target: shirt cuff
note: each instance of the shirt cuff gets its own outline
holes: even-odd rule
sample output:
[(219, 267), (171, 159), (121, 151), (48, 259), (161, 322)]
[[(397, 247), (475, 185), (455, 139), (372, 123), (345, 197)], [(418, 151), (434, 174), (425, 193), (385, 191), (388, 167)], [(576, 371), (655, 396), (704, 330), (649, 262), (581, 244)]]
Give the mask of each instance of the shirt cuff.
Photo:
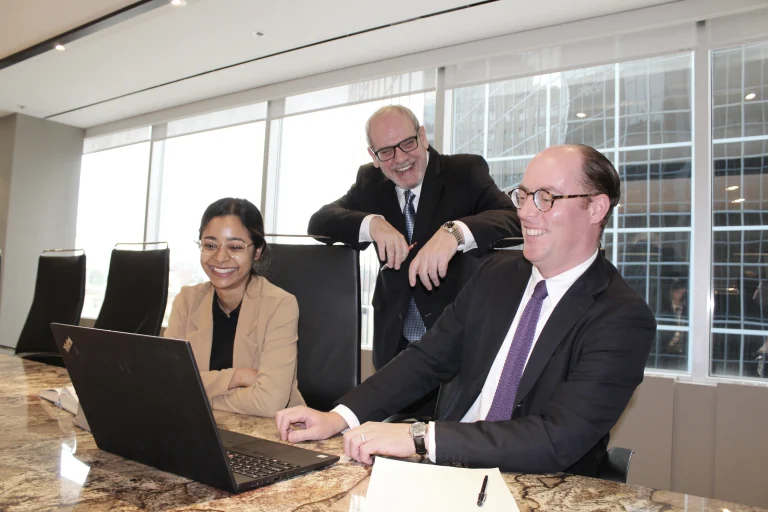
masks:
[(359, 420), (355, 414), (347, 407), (342, 404), (338, 404), (332, 411), (338, 414), (345, 420), (348, 425), (348, 429), (356, 428), (356, 427), (360, 426)]
[(464, 239), (464, 243), (458, 246), (457, 250), (461, 252), (466, 252), (473, 249), (477, 248), (477, 244), (475, 240), (473, 235), (469, 229), (466, 224), (461, 221), (453, 221), (460, 229), (462, 233)]
[(378, 217), (383, 217), (382, 215), (370, 214), (365, 217), (362, 222), (360, 228), (359, 234), (359, 238), (358, 242), (362, 243), (365, 242), (374, 242), (370, 235), (370, 224), (373, 218)]
[(435, 421), (429, 422), (428, 434), (428, 458), (432, 463), (436, 463), (436, 457), (435, 434)]

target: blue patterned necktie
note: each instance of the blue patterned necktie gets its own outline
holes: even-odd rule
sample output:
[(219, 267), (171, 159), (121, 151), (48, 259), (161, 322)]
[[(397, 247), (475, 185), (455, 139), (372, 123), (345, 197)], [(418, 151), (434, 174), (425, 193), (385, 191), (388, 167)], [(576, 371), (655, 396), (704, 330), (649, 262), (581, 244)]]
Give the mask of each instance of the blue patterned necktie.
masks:
[[(403, 334), (406, 339), (411, 342), (419, 340), (426, 331), (426, 329), (413, 297), (410, 299), (403, 329)], [(410, 244), (413, 234), (416, 213), (413, 204), (415, 197), (410, 190), (404, 190), (405, 206), (403, 211), (406, 226), (408, 243)]]
[(546, 281), (542, 280), (536, 284), (534, 291), (525, 308), (513, 337), (491, 407), (486, 417), (486, 421), (501, 421), (511, 419), (515, 399), (528, 355), (533, 341), (543, 301), (547, 296)]

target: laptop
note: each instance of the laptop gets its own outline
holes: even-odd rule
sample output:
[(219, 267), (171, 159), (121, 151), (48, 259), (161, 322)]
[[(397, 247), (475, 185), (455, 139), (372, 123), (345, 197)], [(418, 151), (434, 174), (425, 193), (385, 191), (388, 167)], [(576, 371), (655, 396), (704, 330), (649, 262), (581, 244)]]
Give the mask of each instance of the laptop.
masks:
[(231, 492), (240, 492), (269, 484), (333, 464), (340, 459), (336, 456), (229, 431), (218, 428), (202, 383), (190, 344), (186, 341), (52, 323), (51, 328), (98, 448), (138, 462)]

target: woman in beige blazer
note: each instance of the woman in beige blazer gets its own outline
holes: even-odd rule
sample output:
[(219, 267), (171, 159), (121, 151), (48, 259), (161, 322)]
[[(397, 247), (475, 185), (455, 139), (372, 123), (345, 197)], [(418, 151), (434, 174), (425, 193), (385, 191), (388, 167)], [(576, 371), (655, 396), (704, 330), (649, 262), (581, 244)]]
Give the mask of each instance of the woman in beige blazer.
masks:
[(210, 281), (193, 286), (184, 286), (175, 298), (165, 336), (190, 341), (205, 389), (214, 409), (273, 418), (278, 410), (304, 403), (297, 387), (297, 345), (298, 305), (294, 296), (272, 284), (260, 274), (267, 265), (268, 248), (263, 236), (263, 220), (258, 208), (245, 199), (224, 198), (211, 204), (203, 215), (200, 230), (201, 265)]

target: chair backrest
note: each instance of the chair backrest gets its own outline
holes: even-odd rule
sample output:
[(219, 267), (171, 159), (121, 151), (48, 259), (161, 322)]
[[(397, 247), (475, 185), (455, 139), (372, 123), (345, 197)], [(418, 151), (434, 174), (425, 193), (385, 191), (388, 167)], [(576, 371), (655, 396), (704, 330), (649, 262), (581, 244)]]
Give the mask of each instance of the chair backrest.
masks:
[(607, 450), (606, 455), (598, 470), (598, 477), (602, 479), (622, 483), (626, 483), (631, 459), (634, 451), (628, 448), (616, 447), (612, 447)]
[(57, 250), (43, 252), (39, 258), (34, 296), (32, 304), (14, 352), (20, 354), (36, 352), (59, 355), (59, 351), (50, 328), (51, 322), (75, 325), (79, 323), (85, 296), (86, 255), (62, 254)]
[(104, 301), (94, 325), (95, 328), (124, 332), (157, 336), (160, 332), (161, 326), (167, 303), (169, 271), (169, 249), (137, 250), (125, 250), (114, 248), (111, 256)]
[(272, 261), (266, 277), (270, 282), (296, 296), (299, 305), (298, 350), (298, 387), (308, 405), (313, 408), (324, 411), (331, 410), (334, 402), (359, 383), (360, 377), (361, 311), (359, 252), (347, 246), (271, 244)]

